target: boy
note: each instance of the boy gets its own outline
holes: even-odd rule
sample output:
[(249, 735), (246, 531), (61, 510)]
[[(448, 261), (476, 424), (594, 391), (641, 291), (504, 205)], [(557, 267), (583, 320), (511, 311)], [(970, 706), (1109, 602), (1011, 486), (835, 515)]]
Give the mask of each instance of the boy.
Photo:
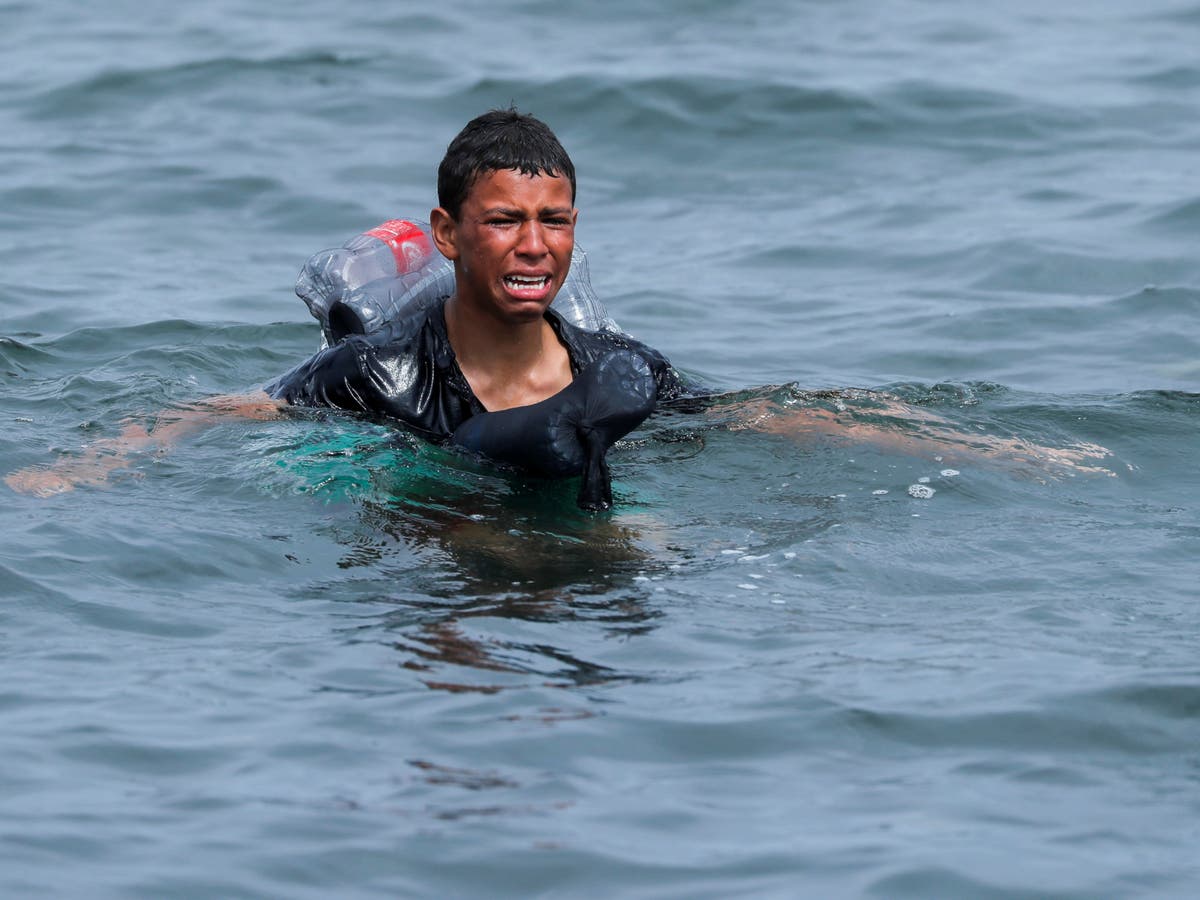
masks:
[[(128, 454), (139, 450), (163, 451), (184, 434), (231, 415), (259, 419), (276, 418), (287, 405), (332, 407), (391, 418), (434, 441), (452, 441), (503, 461), (527, 463), (532, 459), (546, 474), (585, 474), (580, 505), (605, 509), (609, 492), (603, 450), (642, 421), (658, 402), (679, 399), (688, 391), (663, 355), (626, 335), (584, 331), (563, 320), (549, 307), (569, 271), (576, 219), (574, 165), (550, 129), (536, 118), (511, 110), (494, 110), (472, 120), (450, 144), (438, 172), (439, 205), (429, 216), (436, 247), (455, 265), (454, 295), (401, 316), (370, 335), (352, 335), (318, 353), (256, 395), (214, 398), (174, 414), (151, 431), (129, 425), (118, 438), (94, 442), (80, 457), (63, 458), (50, 468), (33, 467), (10, 474), (4, 481), (14, 490), (45, 496), (104, 481), (109, 472), (129, 466)], [(910, 454), (956, 453), (1075, 468), (1088, 458), (1108, 455), (1103, 447), (1047, 448), (1023, 440), (971, 435), (969, 441), (942, 421), (884, 395), (872, 394), (869, 413), (897, 418), (897, 425), (889, 428), (818, 408), (756, 410), (737, 408), (733, 427), (802, 436), (813, 434), (847, 436)], [(594, 397), (612, 387), (633, 388), (626, 406), (595, 411)], [(579, 421), (580, 416), (609, 416), (607, 430)], [(541, 438), (555, 430), (570, 446), (565, 449)]]

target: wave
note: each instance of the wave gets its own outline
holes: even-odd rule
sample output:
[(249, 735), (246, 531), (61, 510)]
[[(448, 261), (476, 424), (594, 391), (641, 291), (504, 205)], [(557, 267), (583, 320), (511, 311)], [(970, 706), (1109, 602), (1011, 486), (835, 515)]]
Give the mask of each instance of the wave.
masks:
[(485, 104), (497, 96), (524, 96), (536, 87), (540, 107), (551, 120), (571, 120), (584, 108), (590, 120), (643, 140), (660, 141), (679, 131), (697, 131), (715, 137), (752, 135), (759, 140), (845, 137), (869, 141), (887, 139), (907, 144), (966, 143), (997, 139), (1010, 148), (1031, 142), (1045, 142), (1069, 136), (1093, 121), (1086, 112), (1000, 91), (964, 88), (950, 82), (912, 81), (893, 83), (868, 91), (791, 81), (690, 72), (670, 76), (621, 78), (606, 72), (547, 79), (536, 83), (526, 79), (483, 77), (457, 92), (459, 98)]
[(1173, 231), (1182, 229), (1182, 233), (1190, 235), (1195, 233), (1196, 229), (1200, 226), (1200, 196), (1183, 200), (1178, 200), (1166, 205), (1166, 209), (1154, 213), (1145, 219), (1144, 224), (1151, 227), (1168, 229)]
[(70, 119), (77, 120), (107, 115), (119, 110), (135, 109), (151, 102), (167, 99), (176, 104), (184, 96), (201, 92), (217, 86), (242, 86), (261, 77), (359, 68), (369, 63), (373, 57), (361, 54), (347, 54), (325, 51), (314, 51), (257, 59), (233, 56), (222, 56), (165, 65), (136, 68), (116, 68), (84, 76), (28, 97), (23, 105), (24, 114), (34, 121)]

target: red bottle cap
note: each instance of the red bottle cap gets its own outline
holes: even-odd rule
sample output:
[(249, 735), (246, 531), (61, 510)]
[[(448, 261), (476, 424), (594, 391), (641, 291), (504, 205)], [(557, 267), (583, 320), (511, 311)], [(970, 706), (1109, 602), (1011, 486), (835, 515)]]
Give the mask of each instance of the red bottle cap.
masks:
[(394, 219), (383, 223), (364, 233), (382, 241), (390, 247), (394, 256), (398, 274), (402, 274), (418, 269), (430, 256), (433, 250), (430, 240), (418, 225), (408, 220)]

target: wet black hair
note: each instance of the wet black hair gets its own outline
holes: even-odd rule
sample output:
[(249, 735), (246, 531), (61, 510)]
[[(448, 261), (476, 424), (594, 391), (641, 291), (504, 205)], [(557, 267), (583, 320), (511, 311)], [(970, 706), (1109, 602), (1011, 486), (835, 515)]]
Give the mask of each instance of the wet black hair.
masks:
[(576, 187), (575, 169), (570, 158), (550, 128), (534, 116), (510, 108), (491, 110), (471, 120), (450, 143), (438, 171), (438, 203), (457, 221), (462, 205), (476, 179), (484, 173), (501, 170), (517, 170), (528, 176), (545, 175), (551, 177), (565, 176), (570, 181), (574, 206)]

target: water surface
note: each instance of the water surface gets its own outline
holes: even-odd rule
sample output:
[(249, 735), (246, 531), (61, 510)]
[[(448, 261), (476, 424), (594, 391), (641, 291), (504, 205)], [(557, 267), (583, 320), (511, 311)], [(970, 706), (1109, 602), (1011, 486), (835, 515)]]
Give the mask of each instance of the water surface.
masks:
[[(994, 10), (921, 2), (615, 4), (568, 11), (544, 2), (345, 8), (323, 1), (156, 6), (4, 3), (0, 113), (0, 471), (46, 463), (172, 407), (263, 384), (312, 352), (319, 333), (290, 288), (306, 256), (394, 215), (427, 213), (443, 147), (469, 116), (513, 101), (552, 124), (579, 167), (580, 242), (589, 252), (595, 286), (622, 325), (728, 396), (715, 414), (655, 417), (612, 452), (618, 510), (596, 518), (573, 508), (574, 488), (507, 477), (349, 416), (226, 422), (95, 487), (43, 499), (5, 492), (1, 565), (0, 887), (6, 896), (203, 897), (511, 896), (1190, 897), (1197, 891), (1197, 563), (1200, 228), (1200, 6), (1108, 1), (1062, 10), (1024, 1)], [(818, 391), (884, 390), (910, 405), (893, 432), (930, 437), (932, 415), (974, 443), (993, 436), (1057, 447), (1094, 443), (1112, 450), (1099, 473), (976, 458), (953, 447), (895, 448), (729, 427), (820, 407), (881, 424), (869, 395)]]

